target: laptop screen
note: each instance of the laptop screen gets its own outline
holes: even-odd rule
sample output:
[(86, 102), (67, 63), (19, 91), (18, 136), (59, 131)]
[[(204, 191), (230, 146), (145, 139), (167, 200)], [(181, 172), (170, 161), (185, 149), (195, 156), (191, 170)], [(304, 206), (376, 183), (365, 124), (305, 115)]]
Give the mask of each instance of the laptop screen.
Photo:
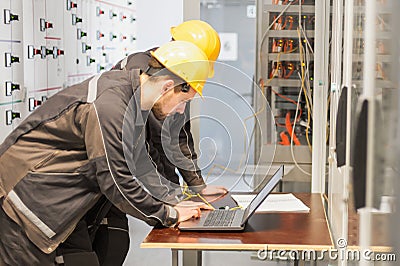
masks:
[(270, 180), (261, 188), (259, 193), (256, 196), (251, 202), (246, 209), (246, 214), (242, 222), (242, 224), (246, 223), (249, 218), (262, 203), (265, 199), (272, 191), (283, 177), (284, 169), (283, 164), (274, 174)]

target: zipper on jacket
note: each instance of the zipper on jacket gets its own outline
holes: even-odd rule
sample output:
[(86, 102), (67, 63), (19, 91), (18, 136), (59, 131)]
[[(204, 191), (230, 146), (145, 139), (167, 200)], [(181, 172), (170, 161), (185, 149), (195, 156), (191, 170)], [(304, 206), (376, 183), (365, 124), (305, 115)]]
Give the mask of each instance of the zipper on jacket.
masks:
[(59, 152), (60, 151), (56, 151), (52, 153), (43, 159), (32, 168), (34, 169), (38, 169), (42, 167), (48, 162), (56, 156)]

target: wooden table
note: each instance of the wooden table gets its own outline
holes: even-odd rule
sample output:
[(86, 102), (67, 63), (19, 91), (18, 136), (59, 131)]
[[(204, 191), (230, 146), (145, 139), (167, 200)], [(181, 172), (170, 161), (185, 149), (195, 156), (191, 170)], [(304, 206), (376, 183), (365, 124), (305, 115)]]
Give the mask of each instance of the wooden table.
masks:
[[(141, 248), (167, 248), (172, 250), (172, 265), (178, 265), (178, 250), (183, 250), (183, 261), (184, 265), (201, 265), (201, 252), (207, 250), (222, 251), (245, 251), (255, 251), (267, 249), (272, 250), (313, 250), (317, 251), (326, 250), (333, 247), (331, 236), (324, 209), (321, 194), (315, 193), (294, 193), (294, 195), (304, 202), (310, 209), (310, 213), (256, 213), (248, 222), (243, 232), (184, 232), (174, 228), (154, 228), (141, 244)], [(222, 200), (220, 204), (225, 204)]]

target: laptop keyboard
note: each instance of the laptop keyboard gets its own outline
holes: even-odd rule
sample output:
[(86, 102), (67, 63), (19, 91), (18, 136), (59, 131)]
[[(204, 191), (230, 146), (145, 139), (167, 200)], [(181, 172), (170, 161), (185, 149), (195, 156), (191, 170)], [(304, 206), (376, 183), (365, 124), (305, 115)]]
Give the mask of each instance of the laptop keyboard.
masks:
[(229, 226), (231, 225), (235, 215), (236, 211), (228, 210), (222, 210), (218, 209), (213, 211), (209, 213), (204, 223), (204, 226), (211, 226), (209, 227), (216, 226)]

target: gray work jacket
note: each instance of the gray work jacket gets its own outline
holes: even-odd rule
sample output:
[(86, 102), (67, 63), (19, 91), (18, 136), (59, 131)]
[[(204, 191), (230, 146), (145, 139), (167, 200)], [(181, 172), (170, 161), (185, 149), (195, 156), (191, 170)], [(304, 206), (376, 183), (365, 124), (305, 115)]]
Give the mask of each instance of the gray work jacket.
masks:
[[(158, 183), (157, 174), (142, 165), (149, 166), (148, 162), (138, 164), (147, 154), (144, 142), (143, 130), (145, 125), (140, 108), (140, 92), (136, 93), (140, 84), (138, 70), (132, 71), (110, 71), (63, 90), (51, 97), (22, 122), (5, 140), (0, 147), (0, 198), (4, 198), (2, 207), (9, 217), (21, 226), (30, 240), (45, 253), (51, 253), (74, 229), (77, 223), (103, 194), (121, 211), (143, 220), (152, 225), (159, 223), (166, 225), (170, 218), (176, 216), (176, 210), (147, 193), (152, 191), (151, 183)], [(154, 179), (145, 184), (147, 179), (140, 179), (139, 176), (147, 176), (149, 171)], [(171, 192), (166, 189), (159, 198), (165, 196)], [(161, 184), (155, 184), (158, 190)], [(163, 189), (168, 187), (162, 183)]]

